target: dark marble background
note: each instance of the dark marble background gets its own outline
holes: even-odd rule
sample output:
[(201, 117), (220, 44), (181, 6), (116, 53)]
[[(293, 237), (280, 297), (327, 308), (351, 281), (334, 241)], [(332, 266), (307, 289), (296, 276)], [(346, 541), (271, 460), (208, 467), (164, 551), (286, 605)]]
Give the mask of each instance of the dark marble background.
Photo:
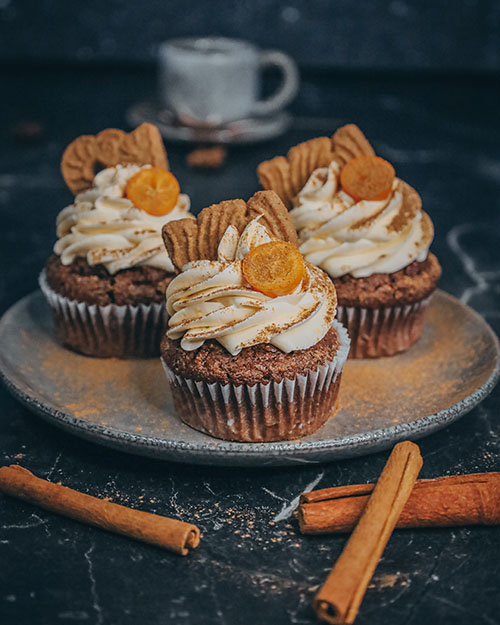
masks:
[[(167, 144), (171, 166), (196, 210), (223, 198), (248, 197), (259, 187), (254, 169), (261, 160), (285, 152), (290, 145), (331, 131), (350, 120), (360, 125), (381, 155), (393, 162), (399, 175), (418, 189), (437, 229), (433, 248), (444, 269), (441, 287), (479, 311), (499, 334), (500, 330), (500, 81), (500, 4), (494, 0), (382, 1), (316, 0), (213, 2), (93, 0), (0, 0), (0, 313), (37, 287), (37, 275), (55, 240), (55, 215), (72, 199), (57, 170), (63, 149), (75, 136), (113, 126), (126, 128), (125, 108), (155, 92), (154, 55), (159, 40), (187, 34), (216, 34), (250, 38), (262, 46), (288, 50), (302, 66), (303, 86), (292, 109), (294, 124), (284, 137), (260, 145), (231, 149), (225, 167), (210, 174), (186, 168), (187, 146)], [(299, 494), (305, 489), (376, 480), (388, 453), (335, 463), (289, 468), (243, 469), (182, 466), (142, 459), (86, 443), (38, 420), (0, 388), (0, 464), (20, 463), (42, 477), (140, 509), (196, 522), (204, 533), (200, 547), (186, 558), (79, 524), (0, 495), (0, 625), (94, 624), (99, 625), (185, 625), (315, 624), (311, 600), (346, 541), (342, 536), (301, 537), (293, 513)], [(357, 618), (358, 625), (500, 625), (500, 532), (496, 527), (396, 531), (383, 555)], [(464, 419), (420, 442), (424, 461), (422, 477), (500, 470), (500, 393), (498, 389)]]
[[(198, 523), (204, 535), (200, 547), (186, 558), (70, 521), (0, 495), (0, 624), (5, 625), (45, 625), (81, 623), (100, 625), (163, 625), (167, 623), (196, 625), (315, 624), (311, 600), (346, 541), (342, 536), (301, 537), (292, 512), (303, 489), (376, 480), (388, 453), (335, 463), (289, 468), (243, 469), (182, 466), (133, 457), (83, 442), (40, 421), (10, 397), (3, 387), (0, 391), (0, 463), (21, 463), (39, 476), (137, 508)], [(197, 210), (221, 198), (250, 196), (257, 187), (256, 164), (301, 140), (330, 132), (346, 121), (356, 121), (373, 141), (378, 152), (393, 162), (399, 174), (418, 189), (437, 229), (434, 249), (444, 268), (442, 287), (480, 311), (495, 329), (500, 331), (500, 130), (498, 122), (499, 84), (486, 79), (333, 77), (328, 80), (306, 79), (293, 111), (296, 116), (292, 130), (279, 139), (252, 147), (231, 149), (226, 166), (214, 173), (193, 172), (185, 166), (186, 146), (167, 144), (172, 167)], [(55, 215), (72, 198), (59, 176), (58, 166), (63, 147), (78, 134), (112, 126), (125, 127), (125, 108), (154, 89), (154, 72), (141, 70), (51, 70), (0, 70), (0, 81), (9, 97), (0, 101), (0, 263), (0, 312), (35, 288), (38, 273), (55, 239)], [(396, 531), (384, 553), (360, 610), (358, 625), (419, 625), (425, 622), (447, 625), (498, 625), (500, 621), (499, 565), (500, 533), (497, 527)], [(421, 477), (500, 470), (500, 390), (496, 390), (482, 404), (456, 424), (421, 441), (424, 464)], [(18, 121), (32, 118), (43, 124), (44, 136), (30, 142), (11, 135)]]
[(500, 69), (500, 4), (495, 0), (290, 0), (242, 0), (236, 3), (220, 0), (57, 0), (0, 0), (0, 62), (152, 62), (158, 42), (171, 37), (194, 35), (222, 35), (250, 39), (261, 46), (282, 49), (293, 55), (302, 67), (347, 69), (372, 68), (399, 70), (440, 70), (496, 72)]

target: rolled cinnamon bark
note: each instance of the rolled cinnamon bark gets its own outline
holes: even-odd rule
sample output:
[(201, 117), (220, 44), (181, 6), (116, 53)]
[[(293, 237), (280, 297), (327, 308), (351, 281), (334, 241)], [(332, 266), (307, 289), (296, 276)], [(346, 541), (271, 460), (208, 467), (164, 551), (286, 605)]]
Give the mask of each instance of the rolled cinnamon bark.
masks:
[(38, 478), (25, 468), (17, 465), (0, 467), (0, 491), (6, 494), (76, 520), (162, 547), (183, 555), (197, 547), (200, 541), (200, 531), (195, 525), (169, 518), (133, 509), (93, 497), (63, 486)]
[(415, 483), (422, 464), (422, 459), (417, 445), (407, 441), (395, 446), (371, 495), (360, 519), (326, 581), (317, 594), (313, 602), (313, 606), (319, 618), (333, 624), (353, 624), (367, 587), (381, 555)]
[[(444, 527), (470, 525), (491, 525), (500, 524), (500, 473), (479, 473), (474, 474), (427, 479), (417, 481), (396, 525), (397, 528), (436, 527)], [(349, 532), (356, 525), (374, 488), (374, 484), (359, 484), (318, 490), (302, 494), (298, 512), (301, 532), (308, 534), (335, 533)]]

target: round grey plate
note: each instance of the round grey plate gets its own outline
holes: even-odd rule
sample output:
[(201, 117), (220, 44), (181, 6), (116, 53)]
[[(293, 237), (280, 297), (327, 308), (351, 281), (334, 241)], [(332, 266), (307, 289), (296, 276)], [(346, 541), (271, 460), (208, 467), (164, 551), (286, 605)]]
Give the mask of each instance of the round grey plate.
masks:
[(39, 291), (22, 299), (6, 312), (0, 322), (0, 372), (9, 390), (29, 408), (47, 420), (83, 438), (131, 453), (174, 461), (203, 464), (254, 466), (299, 464), (336, 460), (383, 450), (404, 439), (417, 439), (444, 427), (472, 409), (492, 390), (499, 377), (499, 347), (497, 338), (486, 322), (475, 312), (448, 294), (438, 291), (433, 298), (427, 314), (422, 337), (416, 345), (405, 353), (391, 358), (348, 361), (342, 377), (339, 412), (316, 433), (304, 439), (277, 443), (230, 443), (211, 438), (182, 424), (175, 414), (170, 390), (159, 360), (137, 360), (93, 359), (73, 353), (58, 345), (53, 338), (50, 314)]

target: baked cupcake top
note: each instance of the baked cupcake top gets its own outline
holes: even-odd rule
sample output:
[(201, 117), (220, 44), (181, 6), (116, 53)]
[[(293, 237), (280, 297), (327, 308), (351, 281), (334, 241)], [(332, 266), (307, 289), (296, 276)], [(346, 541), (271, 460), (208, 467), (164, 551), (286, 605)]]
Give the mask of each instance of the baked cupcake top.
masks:
[[(218, 238), (215, 258), (200, 258), (200, 253), (194, 251), (183, 266), (179, 275), (167, 287), (167, 309), (170, 315), (168, 337), (181, 340), (180, 345), (186, 351), (197, 350), (206, 340), (215, 339), (234, 357), (244, 348), (260, 344), (271, 344), (286, 353), (306, 349), (321, 341), (331, 327), (336, 307), (336, 293), (332, 283), (322, 271), (305, 261), (292, 243), (280, 240), (276, 234), (288, 231), (286, 210), (275, 194), (260, 192), (249, 201), (246, 222), (240, 220), (227, 224), (222, 236)], [(166, 247), (179, 246), (184, 236), (178, 234), (181, 221), (164, 226)], [(229, 215), (227, 203), (218, 211), (220, 205), (208, 208), (213, 223), (219, 211), (221, 217)], [(201, 223), (206, 221), (202, 210)], [(196, 240), (203, 240), (204, 232)]]
[[(158, 130), (150, 124), (144, 124), (129, 134), (113, 129), (104, 130), (96, 136), (83, 136), (72, 142), (64, 153), (61, 166), (63, 177), (76, 196), (74, 202), (62, 210), (57, 217), (57, 241), (53, 248), (63, 265), (69, 265), (77, 258), (85, 258), (89, 265), (103, 265), (110, 274), (140, 265), (146, 265), (172, 273), (175, 269), (162, 242), (161, 229), (166, 222), (189, 216), (190, 201), (188, 196), (181, 193), (176, 179), (168, 170), (168, 162)], [(96, 165), (105, 166), (94, 176)]]
[(414, 262), (425, 260), (433, 237), (433, 228), (431, 220), (421, 207), (421, 199), (415, 190), (395, 176), (392, 166), (375, 155), (371, 146), (358, 128), (351, 125), (338, 129), (332, 140), (325, 138), (316, 139), (291, 149), (287, 158), (278, 157), (259, 166), (259, 176), (263, 185), (272, 188), (277, 186), (291, 210), (290, 215), (298, 232), (301, 252), (307, 260), (323, 269), (333, 278), (349, 274), (357, 278), (383, 273), (394, 273)]

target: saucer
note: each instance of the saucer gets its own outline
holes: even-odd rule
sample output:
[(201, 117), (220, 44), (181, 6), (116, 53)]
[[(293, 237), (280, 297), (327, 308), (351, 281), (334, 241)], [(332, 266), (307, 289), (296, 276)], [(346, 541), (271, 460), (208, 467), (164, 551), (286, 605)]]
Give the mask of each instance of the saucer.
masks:
[(238, 144), (256, 143), (274, 138), (284, 133), (289, 127), (291, 123), (291, 115), (284, 111), (269, 116), (255, 117), (229, 122), (223, 125), (210, 127), (181, 125), (176, 119), (173, 113), (161, 107), (154, 100), (146, 100), (131, 106), (126, 113), (127, 122), (132, 126), (137, 126), (144, 122), (148, 122), (157, 126), (165, 139), (184, 142), (197, 143)]

